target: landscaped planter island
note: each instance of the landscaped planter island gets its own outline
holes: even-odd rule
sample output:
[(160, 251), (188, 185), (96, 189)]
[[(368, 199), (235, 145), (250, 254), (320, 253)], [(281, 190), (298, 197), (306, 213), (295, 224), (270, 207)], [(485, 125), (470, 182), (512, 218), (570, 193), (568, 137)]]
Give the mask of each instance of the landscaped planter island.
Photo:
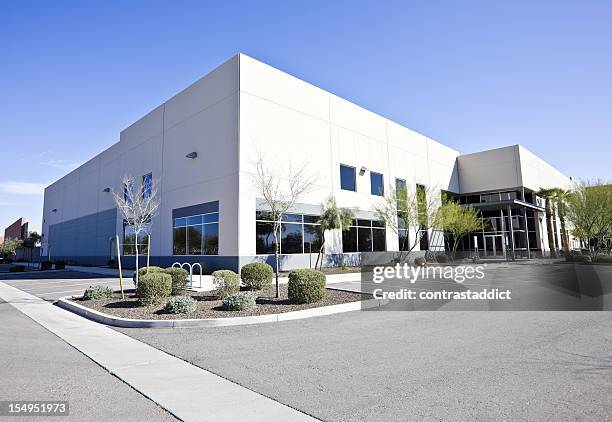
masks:
[[(287, 295), (288, 285), (280, 285), (280, 298), (275, 298), (275, 287), (256, 292), (256, 306), (249, 310), (229, 311), (223, 309), (221, 300), (210, 292), (190, 292), (186, 295), (191, 297), (196, 301), (197, 307), (194, 312), (187, 314), (173, 314), (165, 311), (165, 303), (143, 306), (139, 306), (139, 300), (133, 292), (126, 293), (124, 300), (119, 293), (114, 293), (112, 298), (106, 299), (88, 300), (78, 297), (68, 299), (87, 308), (116, 317), (132, 319), (194, 319), (239, 317), (276, 314), (359, 301), (367, 297), (357, 293), (327, 289), (325, 298), (317, 303), (294, 304), (289, 301)], [(370, 294), (367, 298), (371, 298)]]
[(289, 284), (279, 285), (279, 298), (276, 297), (276, 286), (272, 285), (271, 268), (263, 267), (264, 263), (251, 266), (244, 266), (241, 274), (242, 279), (235, 273), (226, 270), (214, 272), (216, 290), (207, 292), (185, 291), (184, 270), (172, 269), (149, 269), (150, 273), (142, 273), (137, 289), (126, 292), (123, 298), (120, 293), (103, 286), (92, 286), (85, 291), (83, 296), (64, 297), (58, 301), (58, 306), (107, 325), (126, 327), (163, 327), (216, 326), (250, 324), (304, 318), (357, 310), (367, 307), (380, 306), (382, 301), (372, 300), (370, 295), (325, 288), (325, 275), (318, 271), (308, 269), (292, 271), (289, 275)]

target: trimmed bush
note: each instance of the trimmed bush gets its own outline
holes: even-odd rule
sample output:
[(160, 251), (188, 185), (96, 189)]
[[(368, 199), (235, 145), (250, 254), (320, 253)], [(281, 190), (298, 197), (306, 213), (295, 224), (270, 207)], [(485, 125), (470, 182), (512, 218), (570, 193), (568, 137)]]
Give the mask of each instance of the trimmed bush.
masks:
[(590, 263), (591, 261), (591, 257), (586, 255), (577, 255), (572, 257), (572, 261), (574, 262), (585, 263)]
[(443, 253), (439, 253), (435, 255), (435, 258), (438, 263), (447, 263), (449, 262), (449, 258), (447, 254)]
[(60, 270), (65, 269), (66, 263), (66, 262), (62, 260), (58, 260), (56, 261), (55, 262), (55, 268), (56, 270)]
[(612, 263), (612, 255), (604, 255), (597, 257), (596, 262), (605, 263)]
[(99, 285), (97, 286), (91, 286), (86, 289), (83, 295), (83, 299), (88, 300), (105, 299), (113, 297), (113, 291), (111, 287)]
[(262, 290), (271, 287), (274, 275), (274, 271), (271, 265), (256, 262), (244, 265), (241, 269), (241, 273), (240, 274), (242, 282), (248, 290)]
[[(165, 270), (163, 268), (156, 266), (149, 266), (148, 269), (148, 274), (162, 272)], [(141, 267), (138, 271), (139, 279), (145, 274), (147, 274), (147, 267)], [(135, 285), (136, 279), (136, 273), (134, 273), (133, 277), (133, 281)]]
[(172, 278), (172, 295), (178, 295), (186, 290), (189, 282), (188, 278), (189, 276), (189, 272), (183, 268), (171, 267), (163, 270), (163, 273), (170, 275)]
[(222, 306), (224, 310), (233, 311), (240, 311), (253, 309), (256, 305), (256, 294), (252, 292), (239, 292), (226, 296), (223, 300), (223, 304)]
[(288, 295), (290, 302), (295, 303), (312, 303), (320, 301), (325, 297), (326, 293), (325, 289), (326, 279), (325, 275), (320, 271), (312, 269), (300, 269), (289, 272)]
[(40, 267), (41, 270), (51, 270), (53, 265), (51, 261), (42, 261)]
[(419, 258), (415, 258), (414, 263), (415, 266), (425, 266), (426, 264), (426, 259), (423, 257), (417, 257)]
[(139, 282), (136, 291), (136, 295), (139, 299), (141, 305), (147, 305), (159, 303), (163, 299), (171, 295), (172, 289), (172, 278), (170, 275), (160, 272), (151, 272), (148, 274), (144, 274), (139, 278)]
[(192, 297), (188, 296), (174, 296), (168, 300), (164, 308), (166, 312), (174, 314), (187, 314), (195, 312), (197, 308), (197, 303)]
[(213, 280), (213, 284), (215, 287), (217, 296), (222, 299), (232, 294), (240, 292), (240, 279), (239, 275), (234, 272), (230, 270), (219, 270), (212, 273)]
[(25, 266), (21, 265), (15, 265), (10, 267), (9, 268), (9, 272), (24, 272), (25, 270)]

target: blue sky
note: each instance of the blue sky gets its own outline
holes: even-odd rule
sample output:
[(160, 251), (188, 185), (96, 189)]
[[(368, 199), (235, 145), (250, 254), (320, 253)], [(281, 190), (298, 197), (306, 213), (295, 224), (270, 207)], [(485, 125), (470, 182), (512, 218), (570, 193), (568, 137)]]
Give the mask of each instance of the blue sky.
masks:
[(31, 229), (41, 228), (42, 188), (118, 140), (120, 130), (239, 51), (243, 52), (466, 153), (519, 142), (574, 178), (612, 178), (612, 1), (369, 1), (162, 1), (52, 1), (0, 1), (0, 138), (3, 154), (0, 169), (0, 229), (23, 215), (31, 221)]

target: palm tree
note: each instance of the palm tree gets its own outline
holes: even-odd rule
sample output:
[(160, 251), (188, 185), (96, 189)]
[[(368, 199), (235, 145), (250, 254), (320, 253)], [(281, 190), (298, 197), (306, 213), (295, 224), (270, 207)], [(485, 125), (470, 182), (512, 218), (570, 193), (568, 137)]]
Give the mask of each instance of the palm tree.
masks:
[(555, 193), (555, 189), (550, 189), (540, 188), (536, 193), (536, 195), (545, 199), (545, 207), (546, 223), (548, 235), (548, 241), (550, 252), (551, 258), (557, 258), (556, 248), (556, 243), (554, 234), (553, 230), (552, 219), (553, 214), (552, 207), (552, 201)]
[(344, 231), (348, 230), (352, 222), (353, 216), (353, 212), (347, 208), (340, 208), (338, 207), (334, 196), (329, 196), (322, 205), (322, 213), (317, 222), (320, 226), (323, 240), (316, 260), (315, 269), (319, 264), (322, 269), (323, 261), (322, 256), (326, 241), (326, 232), (332, 230), (340, 230)]
[(561, 234), (562, 240), (562, 246), (564, 250), (564, 254), (567, 258), (570, 255), (569, 238), (566, 222), (567, 212), (567, 201), (570, 195), (570, 191), (559, 188), (554, 188), (554, 198), (556, 201), (556, 206), (560, 221)]

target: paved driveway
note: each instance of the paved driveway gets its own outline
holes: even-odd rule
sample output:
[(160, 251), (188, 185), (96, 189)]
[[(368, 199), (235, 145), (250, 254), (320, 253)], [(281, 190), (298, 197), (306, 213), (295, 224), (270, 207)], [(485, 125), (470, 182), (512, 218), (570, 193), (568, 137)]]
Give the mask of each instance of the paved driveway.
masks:
[[(107, 277), (96, 274), (91, 274), (73, 271), (52, 270), (54, 271), (35, 271), (20, 273), (14, 273), (0, 274), (0, 281), (14, 287), (49, 301), (54, 301), (63, 296), (82, 294), (86, 288), (92, 285), (104, 285), (112, 287), (114, 289), (119, 289), (119, 278)], [(124, 280), (124, 288), (134, 288), (131, 279)]]
[[(361, 311), (279, 323), (207, 329), (118, 329), (127, 334), (320, 419), (333, 421), (446, 420), (610, 420), (612, 406), (612, 311), (562, 311), (461, 311), (447, 303), (434, 309), (448, 309), (454, 311), (395, 311), (377, 312)], [(524, 298), (534, 293), (542, 297), (557, 294), (570, 301), (591, 301), (593, 292), (584, 289), (584, 283), (567, 283), (563, 277), (573, 266), (520, 265), (502, 265), (496, 281), (511, 286)], [(609, 297), (611, 279), (609, 268), (598, 268), (603, 290)], [(604, 297), (598, 304), (610, 304)], [(447, 287), (457, 283), (445, 282)]]

